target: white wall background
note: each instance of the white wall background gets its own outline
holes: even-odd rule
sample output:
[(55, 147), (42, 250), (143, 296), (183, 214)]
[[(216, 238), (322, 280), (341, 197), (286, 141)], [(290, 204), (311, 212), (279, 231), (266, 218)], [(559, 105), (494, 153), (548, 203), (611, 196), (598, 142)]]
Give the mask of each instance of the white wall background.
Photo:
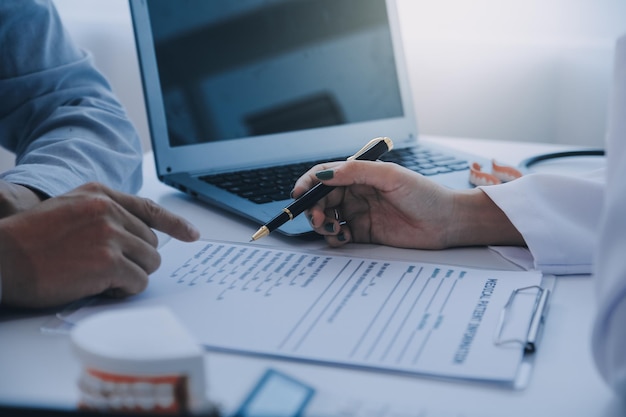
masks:
[[(591, 145), (600, 147), (603, 142), (612, 64), (612, 47), (618, 35), (626, 32), (626, 2), (618, 0), (398, 0), (404, 40), (420, 132), (424, 134)], [(78, 42), (95, 54), (97, 65), (106, 73), (138, 128), (147, 149), (149, 140), (127, 0), (55, 0), (61, 15)]]
[(612, 65), (612, 51), (615, 39), (622, 33), (626, 33), (626, 2), (619, 0), (439, 0), (399, 0), (401, 21), (416, 101), (416, 109), (422, 133), (515, 140), (597, 145), (603, 144)]

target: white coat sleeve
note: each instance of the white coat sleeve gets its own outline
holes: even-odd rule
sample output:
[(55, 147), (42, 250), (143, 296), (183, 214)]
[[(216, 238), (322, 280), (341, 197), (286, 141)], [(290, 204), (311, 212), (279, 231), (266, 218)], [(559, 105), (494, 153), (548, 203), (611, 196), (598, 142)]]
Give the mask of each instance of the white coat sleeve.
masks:
[(549, 174), (530, 174), (508, 183), (500, 185), (480, 187), (502, 210), (522, 235), (533, 258), (535, 268), (549, 274), (583, 274), (591, 272), (599, 215), (601, 211), (604, 193), (604, 184), (596, 179), (588, 179)]
[(600, 222), (598, 246), (596, 256), (595, 278), (597, 287), (598, 309), (593, 330), (592, 343), (594, 358), (600, 373), (607, 382), (621, 397), (626, 398), (626, 37), (622, 37), (617, 43), (614, 73), (614, 81), (607, 136), (607, 188), (604, 209)]

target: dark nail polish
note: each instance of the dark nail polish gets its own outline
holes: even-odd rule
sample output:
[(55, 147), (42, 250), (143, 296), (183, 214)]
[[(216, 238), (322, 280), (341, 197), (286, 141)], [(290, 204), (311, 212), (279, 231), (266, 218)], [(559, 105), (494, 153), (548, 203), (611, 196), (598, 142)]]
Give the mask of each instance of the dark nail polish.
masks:
[(337, 235), (337, 239), (341, 242), (345, 242), (346, 241), (346, 237), (344, 233), (345, 232), (341, 232)]
[(328, 180), (333, 178), (334, 174), (334, 170), (330, 169), (326, 170), (320, 171), (315, 174), (318, 179), (323, 180)]
[(329, 222), (324, 225), (325, 230), (330, 233), (334, 232), (334, 223), (330, 222)]

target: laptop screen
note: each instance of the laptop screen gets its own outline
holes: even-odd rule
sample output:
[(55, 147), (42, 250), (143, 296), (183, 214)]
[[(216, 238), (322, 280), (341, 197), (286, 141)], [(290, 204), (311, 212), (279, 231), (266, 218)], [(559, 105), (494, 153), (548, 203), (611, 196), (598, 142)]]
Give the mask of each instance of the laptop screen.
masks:
[(170, 147), (229, 140), (385, 119), (403, 117), (403, 106), (385, 0), (249, 0), (225, 1), (187, 0), (183, 2), (167, 0), (152, 0), (147, 4)]

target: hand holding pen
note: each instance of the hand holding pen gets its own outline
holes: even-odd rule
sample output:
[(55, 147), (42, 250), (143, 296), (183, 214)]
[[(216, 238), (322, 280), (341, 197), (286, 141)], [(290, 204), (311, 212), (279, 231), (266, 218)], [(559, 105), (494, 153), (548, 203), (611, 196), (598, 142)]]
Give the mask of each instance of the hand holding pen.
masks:
[[(267, 235), (285, 223), (293, 219), (307, 209), (311, 207), (318, 201), (336, 188), (319, 183), (303, 195), (295, 200), (281, 211), (278, 215), (260, 228), (252, 236), (251, 241), (257, 240)], [(393, 143), (390, 138), (384, 137), (381, 137), (370, 140), (365, 146), (347, 160), (364, 160), (375, 161), (385, 153), (393, 148)]]

